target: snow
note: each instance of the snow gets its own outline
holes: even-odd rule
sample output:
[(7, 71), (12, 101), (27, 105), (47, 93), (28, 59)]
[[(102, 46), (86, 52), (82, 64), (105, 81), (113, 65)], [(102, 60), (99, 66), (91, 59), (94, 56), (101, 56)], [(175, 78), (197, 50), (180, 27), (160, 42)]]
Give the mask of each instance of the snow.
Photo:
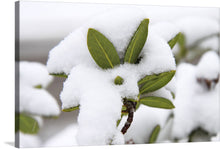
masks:
[(132, 64), (125, 64), (114, 68), (115, 69), (111, 69), (107, 70), (107, 73), (109, 73), (111, 77), (110, 79), (112, 80), (111, 82), (113, 83), (115, 78), (118, 76), (122, 77), (124, 81), (122, 85), (117, 85), (111, 84), (117, 89), (120, 94), (121, 97), (123, 98), (127, 97), (128, 98), (137, 99), (137, 97), (139, 93), (139, 88), (137, 83), (140, 78), (140, 74), (136, 65)]
[(20, 137), (19, 138), (19, 147), (23, 148), (26, 147), (26, 148), (29, 147), (27, 148), (39, 147), (41, 146), (41, 142), (40, 138), (36, 135), (33, 135), (25, 134), (21, 132), (18, 132), (14, 135), (18, 136), (16, 138)]
[(196, 74), (197, 78), (205, 78), (210, 80), (218, 78), (220, 73), (220, 64), (219, 57), (216, 52), (212, 51), (208, 52), (206, 52), (201, 58), (196, 69)]
[(212, 18), (207, 18), (200, 16), (188, 16), (177, 20), (177, 21), (173, 22), (180, 28), (180, 31), (185, 35), (186, 39), (186, 45), (189, 46), (193, 44), (198, 40), (202, 38), (204, 38), (213, 34), (215, 34), (219, 32), (219, 20), (211, 19)]
[[(20, 103), (19, 104), (19, 112), (26, 112), (32, 114), (42, 115), (47, 116), (56, 116), (60, 114), (60, 110), (58, 104), (53, 96), (51, 95), (44, 89), (52, 80), (52, 78), (48, 73), (46, 68), (47, 67), (42, 64), (35, 62), (28, 62), (24, 61), (26, 62), (20, 62), (20, 72), (19, 76), (20, 78), (19, 89), (20, 87), (19, 99)], [(34, 86), (40, 85), (44, 88), (38, 89)]]
[(173, 70), (177, 69), (176, 68), (175, 60), (172, 52), (169, 46), (165, 40), (152, 31), (153, 32), (149, 32), (148, 38), (143, 49), (141, 54), (143, 54), (143, 58), (140, 62), (138, 66), (139, 72), (142, 76), (143, 77), (146, 75), (156, 74)]
[(175, 94), (176, 92), (176, 76), (174, 76), (170, 81), (165, 87), (165, 88)]
[(202, 42), (201, 43), (200, 45), (199, 43), (199, 47), (203, 49), (211, 49), (217, 52), (219, 49), (219, 37), (215, 36), (214, 36), (210, 38), (205, 40)]
[(40, 85), (44, 88), (46, 88), (48, 84), (52, 82), (53, 78), (53, 77), (49, 75), (47, 70), (45, 66), (46, 65), (40, 64), (42, 63), (34, 62), (22, 61), (19, 63), (20, 83), (22, 84), (26, 84), (33, 87), (39, 85)]
[(48, 139), (43, 145), (45, 147), (69, 147), (78, 145), (75, 138), (76, 138), (76, 134), (78, 129), (78, 125), (76, 124), (71, 124), (67, 126), (62, 130), (53, 136)]
[(117, 131), (117, 132), (113, 138), (113, 140), (111, 144), (116, 145), (118, 145), (125, 144), (124, 135), (119, 131)]
[(211, 141), (215, 142), (213, 141), (220, 141), (220, 131), (216, 136), (212, 137), (211, 140)]
[[(214, 73), (218, 72), (212, 71), (212, 67), (206, 67), (206, 63), (202, 64), (203, 58), (202, 59), (198, 66), (190, 65), (192, 64), (183, 63), (178, 66), (176, 75), (177, 79), (176, 98), (174, 102), (176, 107), (174, 110), (174, 120), (172, 132), (172, 138), (183, 139), (183, 140), (187, 139), (190, 132), (199, 127), (203, 129), (211, 134), (216, 134), (219, 130), (219, 123), (220, 119), (219, 110), (219, 82), (213, 90), (209, 90), (197, 82), (197, 72), (200, 68), (209, 72)], [(208, 53), (203, 56), (206, 57), (207, 56), (211, 53)], [(212, 75), (217, 76), (217, 74)]]
[[(134, 140), (132, 141), (136, 144), (143, 144), (148, 143), (151, 133), (155, 127), (155, 126), (159, 124), (162, 130), (168, 118), (172, 111), (173, 110), (162, 109), (149, 107), (144, 105), (140, 105), (140, 106), (136, 112), (134, 114), (134, 118), (132, 124), (128, 130), (125, 135), (125, 141)], [(146, 95), (149, 96), (154, 96), (163, 97), (168, 99), (172, 101), (172, 97), (169, 91), (168, 91), (164, 88), (163, 88), (149, 94)], [(125, 122), (126, 122), (127, 116), (124, 116), (120, 123), (119, 128), (122, 128)]]
[(63, 104), (62, 107), (64, 108), (68, 108), (72, 106), (80, 105), (80, 110), (79, 114), (78, 119), (79, 128), (77, 134), (77, 141), (79, 145), (102, 145), (109, 144), (112, 137), (117, 133), (116, 122), (120, 117), (122, 103), (120, 95), (112, 85), (106, 77), (105, 72), (93, 68), (89, 68), (84, 66), (75, 66), (72, 70), (68, 78), (64, 84), (64, 88), (61, 94), (61, 99)]
[(180, 30), (174, 23), (162, 21), (163, 22), (159, 22), (154, 24), (153, 25), (150, 29), (149, 27), (149, 30), (154, 32), (160, 36), (166, 41), (168, 42), (170, 40), (176, 36), (180, 31)]
[(20, 112), (27, 112), (33, 114), (48, 116), (56, 116), (60, 114), (60, 110), (58, 104), (53, 96), (49, 94), (46, 90), (40, 89), (35, 89), (35, 88), (20, 84)]
[(87, 34), (83, 28), (78, 28), (80, 29), (76, 30), (71, 33), (62, 41), (55, 47), (49, 52), (49, 56), (47, 64), (48, 71), (51, 73), (62, 73), (69, 74), (69, 73), (73, 66), (75, 66), (79, 64), (82, 64), (95, 65), (95, 64), (91, 56), (90, 55), (89, 51), (87, 48)]

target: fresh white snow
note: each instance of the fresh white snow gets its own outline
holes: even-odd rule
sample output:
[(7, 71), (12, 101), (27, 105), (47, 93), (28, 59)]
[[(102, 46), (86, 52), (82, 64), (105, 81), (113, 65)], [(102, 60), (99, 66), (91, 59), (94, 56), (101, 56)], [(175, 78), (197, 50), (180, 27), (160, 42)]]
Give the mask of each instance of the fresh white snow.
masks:
[(207, 52), (201, 59), (198, 65), (196, 66), (189, 64), (184, 63), (179, 65), (177, 69), (177, 79), (176, 98), (174, 102), (176, 106), (174, 110), (174, 120), (172, 132), (172, 137), (179, 139), (187, 139), (189, 134), (195, 129), (199, 128), (199, 127), (203, 129), (211, 134), (216, 134), (219, 130), (219, 123), (220, 119), (219, 108), (219, 83), (214, 86), (210, 91), (202, 84), (197, 81), (197, 77), (202, 77), (206, 79), (216, 79), (219, 74), (219, 58), (216, 53), (212, 52)]
[(219, 57), (216, 52), (212, 51), (208, 52), (206, 52), (201, 58), (196, 69), (196, 77), (199, 78), (205, 78), (210, 80), (218, 78), (220, 73), (220, 62)]
[(15, 134), (18, 139), (19, 136), (19, 147), (23, 148), (25, 147), (32, 148), (41, 147), (41, 143), (42, 143), (39, 137), (36, 135), (25, 134), (21, 132), (18, 132)]
[(219, 28), (219, 20), (211, 19), (212, 18), (207, 18), (200, 16), (188, 16), (176, 20), (174, 23), (179, 27), (181, 32), (185, 35), (186, 39), (186, 45), (189, 46), (193, 44), (198, 40), (206, 37), (217, 33), (220, 31)]
[[(47, 67), (42, 64), (35, 62), (31, 62), (23, 61), (19, 63), (19, 74), (20, 80), (19, 86), (20, 90), (19, 97), (20, 104), (19, 105), (19, 112), (26, 112), (32, 114), (48, 116), (56, 116), (60, 114), (60, 110), (58, 104), (53, 96), (51, 95), (44, 89), (52, 80), (52, 78), (48, 73), (48, 72), (46, 68)], [(34, 86), (40, 85), (44, 88), (38, 89)]]
[(40, 85), (44, 88), (46, 88), (48, 84), (52, 83), (53, 77), (49, 75), (47, 70), (45, 66), (46, 65), (40, 64), (42, 63), (35, 62), (21, 61), (19, 64), (19, 74), (20, 80), (19, 80), (21, 84), (27, 84), (29, 86), (33, 87), (39, 85)]
[(76, 134), (78, 129), (78, 125), (76, 124), (71, 124), (67, 126), (62, 130), (53, 136), (48, 139), (43, 145), (43, 146), (48, 147), (67, 147), (74, 146), (78, 145), (76, 141)]

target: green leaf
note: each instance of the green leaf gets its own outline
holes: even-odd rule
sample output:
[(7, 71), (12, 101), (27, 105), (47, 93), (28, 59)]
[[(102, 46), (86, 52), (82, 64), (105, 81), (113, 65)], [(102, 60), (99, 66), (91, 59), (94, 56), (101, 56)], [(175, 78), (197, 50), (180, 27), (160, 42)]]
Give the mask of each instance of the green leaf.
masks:
[(157, 125), (153, 130), (150, 136), (149, 143), (155, 143), (157, 139), (158, 135), (160, 131), (160, 125)]
[(172, 71), (160, 73), (161, 74), (148, 75), (146, 76), (138, 82), (140, 94), (142, 94), (152, 92), (157, 90), (161, 88), (167, 84), (173, 77), (174, 76), (176, 71), (174, 70), (172, 70)]
[(118, 127), (121, 121), (121, 119), (119, 119), (116, 124), (117, 128)]
[(91, 28), (88, 30), (87, 41), (87, 45), (90, 53), (93, 58), (97, 64), (98, 65), (102, 68), (105, 69), (112, 68), (116, 65), (120, 64), (120, 59), (118, 54), (115, 48), (111, 42), (102, 34), (96, 30)]
[(168, 43), (171, 49), (175, 46), (175, 45), (181, 38), (182, 34), (180, 33), (178, 33), (175, 37), (171, 39)]
[(132, 38), (129, 44), (125, 54), (124, 61), (124, 62), (133, 63), (133, 64), (136, 63), (136, 62), (141, 51), (142, 50), (147, 38), (148, 33), (148, 29), (149, 19), (144, 19), (139, 26)]
[(21, 114), (16, 114), (15, 116), (16, 124), (15, 131), (18, 131), (19, 130), (24, 133), (31, 134), (37, 134), (39, 130), (39, 126), (37, 121), (31, 117), (25, 114), (23, 114), (19, 113)]
[(42, 89), (42, 85), (38, 85), (34, 86), (34, 88), (38, 89)]
[(114, 82), (116, 85), (120, 85), (123, 84), (124, 81), (123, 78), (122, 78), (119, 76), (117, 76), (114, 81)]
[(62, 109), (63, 112), (70, 112), (76, 110), (80, 109), (79, 108), (79, 106), (75, 106), (77, 107), (71, 107), (66, 109)]
[(136, 104), (136, 110), (140, 107), (140, 103), (139, 100)]
[(186, 38), (184, 34), (180, 34), (178, 42), (179, 46), (178, 54), (177, 52), (175, 55), (175, 59), (177, 64), (187, 56), (188, 50), (186, 46)]
[(52, 75), (56, 77), (62, 77), (67, 78), (68, 76), (64, 73), (56, 73), (58, 74), (54, 73), (50, 73), (50, 75)]
[(171, 94), (173, 98), (174, 100), (175, 98), (175, 93), (173, 92), (171, 92)]
[(175, 107), (171, 101), (165, 98), (161, 97), (149, 96), (150, 97), (145, 97), (141, 99), (140, 98), (140, 103), (146, 105), (150, 107), (160, 108), (167, 109), (171, 109), (175, 108)]

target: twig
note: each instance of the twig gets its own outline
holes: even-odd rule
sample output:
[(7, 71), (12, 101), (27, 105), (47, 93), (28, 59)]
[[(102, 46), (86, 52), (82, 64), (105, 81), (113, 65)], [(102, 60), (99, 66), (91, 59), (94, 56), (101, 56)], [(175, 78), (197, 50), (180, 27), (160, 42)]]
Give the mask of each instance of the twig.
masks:
[(136, 106), (134, 102), (126, 100), (125, 99), (124, 104), (126, 107), (126, 111), (128, 112), (128, 116), (127, 120), (125, 124), (121, 130), (122, 134), (125, 134), (130, 126), (133, 120), (133, 117), (135, 109)]

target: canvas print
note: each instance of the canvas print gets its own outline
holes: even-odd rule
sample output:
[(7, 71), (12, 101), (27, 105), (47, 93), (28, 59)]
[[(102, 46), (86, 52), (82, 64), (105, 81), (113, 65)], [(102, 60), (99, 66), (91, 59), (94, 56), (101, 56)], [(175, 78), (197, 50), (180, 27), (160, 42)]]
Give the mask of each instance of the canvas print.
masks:
[(39, 2), (29, 2), (23, 1), (15, 3), (16, 21), (16, 74), (15, 141), (17, 147), (62, 147), (104, 145), (142, 144), (163, 143), (198, 142), (209, 142), (220, 141), (220, 115), (219, 76), (220, 72), (219, 53), (220, 23), (219, 8), (179, 7), (150, 6), (142, 5), (89, 4), (83, 3)]

